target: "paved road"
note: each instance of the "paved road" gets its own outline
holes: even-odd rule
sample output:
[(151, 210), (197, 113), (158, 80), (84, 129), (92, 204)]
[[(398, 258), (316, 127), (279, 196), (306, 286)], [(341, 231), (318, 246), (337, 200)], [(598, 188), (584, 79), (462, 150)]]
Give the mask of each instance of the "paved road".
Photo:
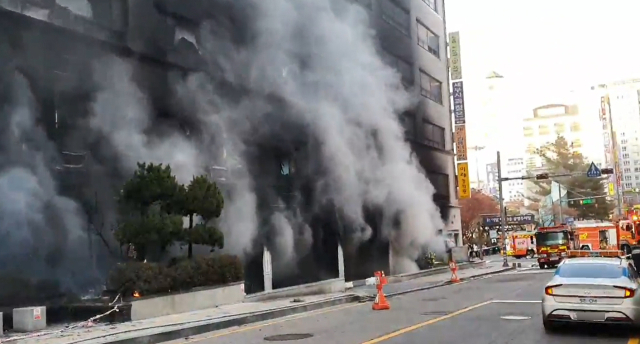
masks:
[[(262, 343), (269, 342), (270, 336), (298, 334), (306, 334), (312, 337), (289, 342), (305, 344), (336, 343), (350, 344), (397, 343), (459, 343), (472, 342), (476, 344), (536, 343), (553, 344), (614, 344), (639, 343), (634, 339), (630, 340), (631, 334), (625, 331), (612, 332), (602, 328), (570, 329), (559, 334), (545, 334), (541, 322), (539, 301), (541, 288), (551, 277), (552, 271), (533, 270), (506, 273), (463, 283), (404, 295), (391, 299), (391, 311), (372, 311), (370, 303), (352, 304), (264, 323), (212, 333), (166, 344), (180, 344), (187, 343), (210, 344)], [(516, 319), (503, 319), (510, 316)]]

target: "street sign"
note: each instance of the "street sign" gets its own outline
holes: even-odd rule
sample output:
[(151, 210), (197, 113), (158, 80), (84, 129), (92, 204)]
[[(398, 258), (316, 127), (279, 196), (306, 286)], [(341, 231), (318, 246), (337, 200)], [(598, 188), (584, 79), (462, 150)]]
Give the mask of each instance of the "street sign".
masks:
[(589, 204), (594, 204), (594, 199), (592, 198), (588, 199), (586, 199), (582, 200), (582, 204), (584, 205)]
[(591, 178), (595, 178), (603, 176), (602, 175), (601, 170), (596, 166), (594, 162), (592, 162), (587, 172), (587, 177)]

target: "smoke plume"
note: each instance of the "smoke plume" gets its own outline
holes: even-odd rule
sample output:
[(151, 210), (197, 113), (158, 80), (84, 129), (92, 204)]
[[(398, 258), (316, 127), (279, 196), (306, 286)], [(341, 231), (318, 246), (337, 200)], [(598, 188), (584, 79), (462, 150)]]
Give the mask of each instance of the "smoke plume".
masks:
[[(363, 214), (363, 207), (379, 207), (384, 215), (383, 233), (391, 242), (394, 258), (392, 271), (404, 272), (415, 268), (415, 260), (422, 248), (435, 238), (437, 230), (445, 228), (433, 199), (434, 190), (417, 163), (410, 159), (410, 149), (404, 139), (397, 115), (413, 105), (412, 98), (402, 85), (398, 73), (383, 63), (376, 50), (376, 37), (370, 27), (366, 11), (353, 3), (343, 0), (275, 0), (271, 1), (236, 1), (230, 5), (245, 31), (240, 38), (225, 29), (224, 23), (219, 21), (203, 24), (199, 45), (212, 70), (234, 85), (267, 95), (277, 95), (288, 103), (291, 110), (276, 113), (280, 120), (297, 124), (309, 129), (311, 139), (319, 142), (316, 158), (321, 166), (316, 183), (315, 203), (320, 204), (330, 202), (336, 205), (351, 228), (367, 228)], [(200, 108), (200, 116), (204, 118), (215, 116), (222, 124), (226, 137), (237, 142), (246, 142), (259, 135), (254, 128), (271, 128), (272, 119), (266, 115), (275, 110), (259, 97), (244, 100), (239, 106), (216, 95), (216, 89), (194, 76), (183, 85), (204, 104), (216, 105)], [(252, 197), (250, 202), (237, 202), (228, 205), (227, 213), (233, 213), (235, 207), (241, 207), (243, 214), (256, 213), (255, 203)], [(258, 231), (249, 225), (244, 228), (225, 228), (227, 232), (243, 230), (249, 238)], [(344, 232), (342, 238), (354, 237), (355, 232)], [(251, 186), (241, 192), (252, 192)]]
[(41, 126), (36, 124), (37, 110), (30, 84), (22, 74), (15, 72), (5, 80), (7, 87), (3, 90), (8, 99), (0, 113), (1, 126), (0, 143), (0, 259), (2, 263), (0, 270), (7, 273), (40, 280), (50, 279), (59, 281), (64, 288), (86, 291), (90, 287), (99, 286), (100, 276), (87, 262), (91, 261), (87, 235), (88, 226), (83, 212), (79, 205), (71, 199), (60, 194), (52, 171), (61, 166), (62, 162), (54, 144), (50, 142)]

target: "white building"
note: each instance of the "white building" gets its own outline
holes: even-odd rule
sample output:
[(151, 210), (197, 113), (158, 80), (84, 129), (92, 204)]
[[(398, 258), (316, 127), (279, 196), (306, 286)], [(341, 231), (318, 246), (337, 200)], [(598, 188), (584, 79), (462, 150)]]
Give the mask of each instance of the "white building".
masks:
[[(535, 153), (537, 149), (556, 140), (558, 136), (564, 137), (572, 148), (583, 155), (587, 161), (591, 161), (603, 167), (604, 159), (604, 149), (602, 137), (602, 128), (596, 111), (580, 111), (580, 107), (575, 104), (570, 105), (562, 104), (550, 104), (533, 109), (533, 117), (523, 119), (523, 132), (525, 148), (525, 154), (524, 164), (525, 170), (533, 173), (546, 171), (546, 167), (541, 157)], [(525, 182), (523, 186), (525, 196), (529, 192), (530, 186)]]
[[(597, 106), (600, 107), (600, 99), (604, 96), (608, 96), (610, 107), (610, 115), (614, 133), (616, 152), (618, 156), (619, 166), (621, 174), (621, 186), (624, 191), (628, 191), (640, 187), (640, 79), (634, 79), (599, 85), (592, 88), (596, 92), (594, 100), (597, 100)], [(610, 161), (609, 165), (613, 167), (614, 163)]]
[[(524, 200), (524, 191), (525, 189), (523, 180), (511, 180), (503, 183), (503, 196), (506, 202), (515, 202)], [(501, 162), (503, 166), (502, 170), (506, 178), (517, 178), (526, 175), (526, 171), (525, 167), (524, 158), (509, 158)]]
[(501, 158), (504, 162), (510, 158), (522, 158), (522, 134), (521, 130), (522, 112), (516, 109), (518, 105), (515, 96), (516, 88), (512, 86), (506, 78), (494, 71), (489, 74), (485, 79), (482, 87), (479, 91), (477, 108), (473, 110), (473, 116), (467, 116), (467, 125), (474, 130), (467, 130), (467, 140), (472, 188), (487, 191), (491, 189), (491, 181), (486, 179), (487, 175), (484, 171), (485, 166), (496, 163), (496, 152), (501, 151)]

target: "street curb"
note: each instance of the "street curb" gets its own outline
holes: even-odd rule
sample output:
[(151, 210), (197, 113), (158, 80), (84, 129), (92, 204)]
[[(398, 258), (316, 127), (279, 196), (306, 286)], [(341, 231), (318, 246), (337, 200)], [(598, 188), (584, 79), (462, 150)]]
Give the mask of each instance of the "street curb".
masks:
[[(450, 271), (449, 266), (443, 266), (434, 268), (422, 270), (417, 272), (398, 275), (387, 276), (388, 282), (389, 284), (396, 283), (400, 283), (408, 281), (415, 279), (429, 276), (437, 274), (444, 272)], [(461, 270), (467, 269), (475, 267), (477, 264), (481, 264), (483, 262), (464, 262), (457, 265), (460, 271)], [(347, 282), (353, 284), (347, 289), (358, 287), (365, 286), (365, 279)]]
[[(241, 315), (237, 317), (211, 323), (195, 325), (187, 328), (176, 329), (158, 333), (132, 338), (123, 339), (105, 342), (112, 344), (153, 344), (175, 340), (220, 330), (259, 322), (322, 309), (345, 304), (359, 302), (363, 296), (353, 294), (342, 297), (336, 298), (329, 300), (324, 300), (302, 305), (283, 308), (261, 312), (244, 316)], [(108, 335), (102, 337), (85, 340), (82, 342), (88, 342), (92, 340), (108, 338)]]
[[(450, 281), (446, 281), (438, 284), (430, 285), (422, 287), (415, 288), (403, 291), (395, 292), (396, 293), (384, 294), (389, 298), (415, 292), (427, 290), (449, 285), (455, 285)], [(471, 277), (464, 278), (460, 278), (461, 282), (462, 281), (472, 280), (481, 277), (503, 273), (509, 271), (517, 270), (513, 267), (509, 267), (496, 271), (488, 272), (480, 274), (475, 275)]]

